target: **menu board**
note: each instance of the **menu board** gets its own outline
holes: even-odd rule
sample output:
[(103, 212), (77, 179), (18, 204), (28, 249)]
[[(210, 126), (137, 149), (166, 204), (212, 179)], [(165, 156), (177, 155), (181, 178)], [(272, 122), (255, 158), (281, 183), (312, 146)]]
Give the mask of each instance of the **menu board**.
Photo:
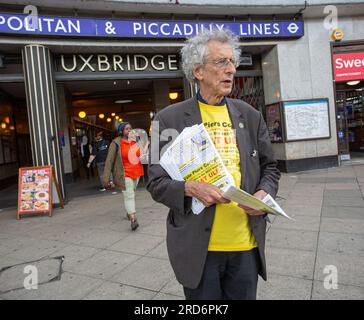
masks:
[[(57, 191), (59, 197), (59, 190), (57, 182), (54, 175), (52, 166), (44, 166), (42, 167), (37, 167), (19, 168), (19, 175), (18, 198), (18, 208), (17, 219), (20, 219), (20, 215), (32, 213), (41, 213), (48, 212), (50, 217), (52, 214), (52, 192)], [(60, 204), (63, 208), (63, 203)]]

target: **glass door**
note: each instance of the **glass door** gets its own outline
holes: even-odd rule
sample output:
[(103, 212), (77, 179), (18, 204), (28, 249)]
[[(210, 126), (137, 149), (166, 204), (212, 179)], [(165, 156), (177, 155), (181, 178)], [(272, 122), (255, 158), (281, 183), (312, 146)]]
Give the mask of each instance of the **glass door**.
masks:
[(350, 160), (349, 149), (349, 144), (348, 127), (347, 120), (346, 99), (346, 95), (345, 91), (337, 91), (336, 95), (337, 115), (337, 126), (338, 150), (341, 160)]
[(348, 126), (349, 146), (350, 152), (364, 152), (364, 132), (363, 109), (363, 96), (362, 91), (351, 91), (353, 92), (348, 92), (346, 98)]
[(336, 91), (337, 119), (337, 124), (338, 144), (339, 154), (342, 160), (350, 160), (350, 152), (364, 152), (364, 113), (363, 106), (364, 102), (363, 95), (363, 91), (354, 90)]

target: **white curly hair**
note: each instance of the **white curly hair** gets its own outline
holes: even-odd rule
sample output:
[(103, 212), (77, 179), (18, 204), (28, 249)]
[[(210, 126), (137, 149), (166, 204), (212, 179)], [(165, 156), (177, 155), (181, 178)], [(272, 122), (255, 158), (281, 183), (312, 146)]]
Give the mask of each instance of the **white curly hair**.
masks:
[(239, 48), (238, 37), (234, 36), (230, 30), (226, 29), (220, 30), (214, 29), (212, 30), (206, 30), (193, 37), (188, 39), (185, 43), (181, 50), (182, 66), (183, 71), (186, 77), (190, 82), (194, 83), (198, 83), (198, 82), (193, 73), (193, 69), (196, 67), (202, 67), (205, 65), (208, 53), (208, 48), (207, 46), (210, 41), (217, 41), (223, 43), (229, 43), (233, 51), (233, 57), (235, 61), (239, 61), (241, 52)]

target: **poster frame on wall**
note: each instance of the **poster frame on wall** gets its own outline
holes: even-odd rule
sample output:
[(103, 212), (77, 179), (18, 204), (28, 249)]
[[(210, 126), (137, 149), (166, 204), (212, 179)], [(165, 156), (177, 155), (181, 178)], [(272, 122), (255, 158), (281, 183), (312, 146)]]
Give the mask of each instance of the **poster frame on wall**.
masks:
[[(317, 98), (315, 99), (304, 99), (298, 100), (282, 101), (282, 109), (284, 132), (284, 136), (285, 142), (305, 141), (314, 140), (327, 139), (331, 138), (331, 133), (329, 105), (329, 98)], [(297, 138), (290, 138), (289, 135), (290, 131), (289, 127), (289, 123), (287, 123), (287, 105), (290, 104), (290, 105), (295, 104), (297, 108), (302, 108), (302, 106), (307, 105), (317, 104), (320, 102), (325, 102), (325, 112), (327, 115), (327, 121), (325, 129), (326, 130), (324, 134), (317, 136), (308, 135)]]
[[(266, 122), (267, 127), (269, 132), (270, 140), (271, 138), (271, 143), (282, 143), (286, 142), (285, 137), (285, 127), (282, 120), (283, 119), (282, 108), (282, 102), (277, 102), (265, 106)], [(277, 138), (273, 132), (274, 126), (274, 124), (277, 119), (279, 122), (280, 136), (281, 140), (277, 139)], [(270, 112), (271, 107), (272, 108), (276, 108), (278, 109), (275, 114), (275, 116), (272, 116), (272, 112)]]

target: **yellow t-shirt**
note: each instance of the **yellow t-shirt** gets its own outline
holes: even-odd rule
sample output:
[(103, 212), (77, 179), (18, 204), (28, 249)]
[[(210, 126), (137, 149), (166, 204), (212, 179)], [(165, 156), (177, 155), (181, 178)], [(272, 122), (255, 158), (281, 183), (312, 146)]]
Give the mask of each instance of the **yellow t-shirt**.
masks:
[[(251, 230), (249, 221), (247, 215), (243, 209), (239, 208), (235, 202), (231, 202), (227, 204), (217, 204), (208, 248), (209, 251), (243, 251), (250, 250), (258, 246)], [(239, 150), (238, 150), (234, 131), (226, 105), (220, 106), (211, 106), (198, 101), (203, 122), (219, 153), (224, 163), (228, 170), (233, 176), (236, 186), (240, 187), (241, 179)]]

